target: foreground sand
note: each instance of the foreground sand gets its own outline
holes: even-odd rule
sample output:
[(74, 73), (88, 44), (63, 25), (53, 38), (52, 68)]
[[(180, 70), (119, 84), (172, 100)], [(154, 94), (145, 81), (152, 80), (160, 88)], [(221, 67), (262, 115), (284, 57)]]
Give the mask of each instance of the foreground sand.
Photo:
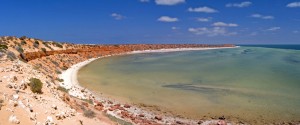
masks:
[[(116, 124), (104, 116), (98, 116), (101, 118), (90, 118), (84, 117), (82, 113), (78, 112), (69, 105), (63, 101), (64, 94), (56, 89), (56, 85), (48, 78), (35, 69), (30, 65), (19, 60), (11, 61), (4, 57), (5, 58), (1, 58), (0, 67), (0, 89), (1, 87), (0, 96), (1, 105), (0, 108), (0, 125), (18, 124), (27, 125), (42, 125), (46, 124), (50, 125), (54, 124), (65, 125), (79, 125), (82, 123), (87, 125), (104, 124), (108, 125), (111, 124)], [(43, 94), (36, 94), (32, 93), (27, 85), (30, 78), (39, 78), (44, 84), (42, 91), (43, 91)]]

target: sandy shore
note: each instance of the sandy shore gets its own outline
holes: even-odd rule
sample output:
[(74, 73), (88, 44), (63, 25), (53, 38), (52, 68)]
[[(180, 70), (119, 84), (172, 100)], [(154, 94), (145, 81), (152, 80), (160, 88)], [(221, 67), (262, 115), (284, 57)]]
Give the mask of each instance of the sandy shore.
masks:
[[(61, 74), (60, 78), (64, 80), (60, 85), (65, 88), (69, 90), (69, 94), (72, 96), (83, 99), (89, 99), (91, 96), (94, 97), (94, 93), (93, 95), (91, 91), (86, 90), (84, 89), (86, 88), (81, 87), (77, 79), (77, 74), (80, 69), (86, 65), (98, 59), (107, 57), (112, 56), (116, 56), (114, 55), (107, 55), (109, 56), (104, 56), (96, 58), (92, 58), (82, 62), (76, 64), (72, 66)], [(203, 50), (219, 49), (231, 48), (233, 47), (231, 47), (225, 47), (221, 48), (187, 48), (169, 49), (149, 50), (139, 51), (135, 51), (127, 53), (119, 54), (115, 54), (118, 55), (130, 54), (147, 53), (168, 52), (186, 51)], [(178, 120), (183, 121), (185, 121), (185, 123), (198, 124), (199, 121), (186, 119), (177, 118), (170, 116), (169, 117), (165, 117), (165, 119), (161, 121), (161, 124), (164, 124), (173, 121), (173, 122)], [(136, 107), (132, 106), (131, 110), (127, 109), (134, 114), (145, 114), (145, 118), (147, 117), (150, 119), (156, 116), (156, 115), (150, 112), (144, 111)], [(113, 112), (107, 111), (107, 113), (118, 118), (122, 119), (122, 118), (118, 116), (116, 112)], [(203, 124), (208, 124), (218, 122), (214, 120), (209, 120), (207, 121), (203, 121)], [(84, 94), (81, 90), (85, 90)], [(99, 99), (102, 100), (106, 100), (107, 102), (107, 99)]]

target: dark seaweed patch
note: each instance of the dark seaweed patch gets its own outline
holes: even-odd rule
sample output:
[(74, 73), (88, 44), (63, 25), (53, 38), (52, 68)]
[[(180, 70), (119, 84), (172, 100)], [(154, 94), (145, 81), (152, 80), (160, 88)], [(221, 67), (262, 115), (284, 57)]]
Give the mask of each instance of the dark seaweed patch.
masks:
[(242, 51), (241, 54), (246, 54), (253, 53), (255, 51), (251, 49), (246, 49)]
[(230, 91), (228, 89), (218, 88), (208, 87), (200, 86), (196, 86), (192, 84), (176, 84), (172, 85), (164, 85), (161, 87), (173, 88), (178, 89), (191, 91), (204, 93), (217, 92), (226, 92)]
[(288, 63), (295, 64), (296, 64), (300, 63), (300, 58), (299, 58), (295, 56), (286, 56), (288, 57), (284, 57), (283, 60)]

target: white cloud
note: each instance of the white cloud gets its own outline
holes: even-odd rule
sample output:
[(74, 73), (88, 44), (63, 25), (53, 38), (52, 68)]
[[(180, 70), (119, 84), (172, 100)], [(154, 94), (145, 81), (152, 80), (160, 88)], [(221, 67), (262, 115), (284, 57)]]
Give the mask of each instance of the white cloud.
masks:
[(296, 30), (294, 30), (293, 33), (296, 34), (300, 33), (300, 31)]
[(220, 22), (216, 22), (212, 24), (212, 26), (221, 27), (237, 27), (238, 25), (239, 24), (229, 23)]
[(254, 18), (267, 19), (274, 19), (274, 17), (269, 15), (267, 16), (259, 14), (253, 14), (250, 16)]
[(176, 5), (181, 3), (185, 3), (185, 0), (155, 0), (155, 3), (158, 5), (167, 5), (171, 6), (172, 5)]
[(212, 18), (210, 17), (206, 18), (197, 18), (196, 20), (200, 22), (207, 22), (211, 21)]
[(188, 8), (189, 13), (190, 12), (197, 12), (210, 13), (214, 13), (218, 12), (218, 11), (212, 8), (211, 8), (204, 6), (205, 7), (191, 8), (192, 7)]
[(173, 30), (178, 30), (179, 28), (174, 26), (170, 28)]
[(227, 28), (221, 27), (216, 27), (210, 28), (202, 27), (200, 28), (189, 28), (188, 31), (197, 35), (206, 35), (211, 37), (214, 36), (230, 36), (235, 35), (238, 33), (236, 32), (229, 32), (225, 29)]
[(176, 22), (180, 20), (178, 18), (174, 18), (167, 16), (162, 16), (156, 20), (159, 20), (157, 21), (166, 22)]
[(266, 30), (268, 31), (276, 31), (282, 29), (279, 27), (270, 27), (270, 28)]
[(150, 2), (150, 0), (138, 0), (141, 2)]
[(112, 17), (117, 20), (121, 20), (125, 18), (125, 16), (121, 15), (122, 14), (112, 13), (111, 16)]
[(245, 2), (237, 3), (230, 3), (226, 4), (226, 7), (235, 7), (242, 8), (250, 6), (252, 3), (253, 2), (246, 1)]
[(300, 2), (294, 2), (287, 4), (286, 8), (287, 7), (293, 8), (300, 7)]

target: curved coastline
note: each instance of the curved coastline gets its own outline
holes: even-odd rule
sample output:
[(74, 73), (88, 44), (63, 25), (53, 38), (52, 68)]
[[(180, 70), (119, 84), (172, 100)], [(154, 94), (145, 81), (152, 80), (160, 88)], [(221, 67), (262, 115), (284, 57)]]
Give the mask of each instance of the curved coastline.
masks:
[[(72, 66), (65, 71), (64, 70), (60, 76), (59, 75), (60, 79), (63, 79), (63, 82), (60, 83), (60, 87), (61, 86), (69, 90), (69, 94), (72, 96), (82, 99), (89, 99), (90, 96), (93, 96), (94, 98), (94, 94), (90, 91), (89, 90), (85, 91), (88, 93), (84, 93), (80, 90), (86, 89), (87, 88), (82, 87), (78, 81), (77, 76), (78, 71), (83, 67), (88, 64), (98, 59), (99, 59), (112, 56), (123, 55), (133, 54), (148, 53), (170, 52), (189, 51), (195, 51), (206, 50), (219, 49), (236, 48), (240, 46), (235, 46), (237, 47), (227, 47), (207, 48), (182, 48), (168, 49), (150, 50), (134, 51), (125, 53), (109, 55), (99, 57), (95, 58), (92, 58), (76, 64)], [(187, 119), (181, 119), (181, 121), (188, 121), (193, 123), (197, 123), (198, 121)], [(179, 118), (168, 117), (170, 118), (165, 119), (168, 121), (172, 121)], [(123, 118), (116, 116), (118, 115), (111, 112), (108, 112), (109, 114), (121, 119)], [(146, 111), (142, 111), (142, 112), (146, 113), (145, 112), (149, 115), (153, 116), (155, 115)], [(207, 120), (206, 123), (217, 122), (214, 120)], [(107, 100), (107, 98), (103, 99), (106, 100)], [(109, 97), (108, 100), (110, 100)], [(131, 111), (134, 112), (136, 111)]]
[[(64, 80), (60, 85), (65, 88), (67, 89), (71, 89), (74, 86), (81, 88), (80, 84), (77, 79), (77, 74), (80, 69), (86, 65), (98, 59), (112, 56), (121, 55), (131, 54), (150, 53), (169, 52), (189, 51), (206, 50), (219, 49), (236, 48), (240, 46), (235, 46), (237, 47), (226, 47), (208, 48), (182, 48), (168, 49), (150, 50), (134, 51), (126, 53), (112, 55), (108, 55), (95, 58), (92, 58), (76, 64), (72, 66), (65, 71), (63, 71), (59, 78)], [(78, 92), (70, 91), (69, 94), (73, 96), (85, 99), (84, 95), (80, 95), (80, 92)]]

